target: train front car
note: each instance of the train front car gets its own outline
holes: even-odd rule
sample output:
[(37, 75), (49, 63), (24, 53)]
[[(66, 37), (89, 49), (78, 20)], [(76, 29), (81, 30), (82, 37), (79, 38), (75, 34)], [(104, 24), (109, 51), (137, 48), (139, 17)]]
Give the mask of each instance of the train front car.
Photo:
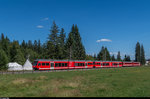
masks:
[(33, 63), (32, 68), (33, 66), (33, 70), (38, 70), (38, 65), (37, 67), (38, 61), (35, 60)]
[[(33, 63), (33, 68), (34, 70), (50, 70), (50, 69), (53, 69), (53, 64), (52, 61), (49, 60), (46, 60), (46, 59), (38, 59), (34, 61), (34, 63)], [(51, 63), (51, 64), (50, 63)], [(51, 65), (51, 66), (50, 66)]]

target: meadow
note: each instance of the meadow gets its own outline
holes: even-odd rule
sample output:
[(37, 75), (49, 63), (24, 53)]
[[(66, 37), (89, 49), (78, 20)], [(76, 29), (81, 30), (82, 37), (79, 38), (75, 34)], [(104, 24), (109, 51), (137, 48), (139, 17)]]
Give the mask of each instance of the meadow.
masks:
[(107, 68), (95, 70), (77, 71), (70, 71), (54, 72), (36, 73), (30, 74), (32, 73), (26, 74), (10, 74), (0, 75), (0, 97), (150, 97), (150, 66), (143, 66), (141, 67), (137, 67), (115, 68)]

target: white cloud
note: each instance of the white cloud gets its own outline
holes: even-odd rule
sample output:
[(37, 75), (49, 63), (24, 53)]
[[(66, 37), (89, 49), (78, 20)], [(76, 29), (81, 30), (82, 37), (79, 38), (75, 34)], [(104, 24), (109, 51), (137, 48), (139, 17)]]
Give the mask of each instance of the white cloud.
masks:
[(43, 18), (42, 21), (44, 21), (49, 20), (48, 16), (47, 18)]
[(45, 26), (39, 25), (38, 24), (37, 28), (43, 28)]
[(112, 42), (112, 40), (106, 39), (101, 39), (99, 40), (95, 41), (97, 42)]

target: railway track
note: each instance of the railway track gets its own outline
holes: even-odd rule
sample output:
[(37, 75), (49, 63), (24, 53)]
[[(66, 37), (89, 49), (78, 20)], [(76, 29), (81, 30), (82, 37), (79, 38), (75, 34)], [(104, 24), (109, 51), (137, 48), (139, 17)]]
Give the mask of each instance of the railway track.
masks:
[[(81, 71), (92, 70), (103, 69), (107, 69), (116, 68), (114, 67), (105, 68), (107, 67), (103, 68), (90, 68), (76, 69), (69, 69), (55, 70), (48, 70), (34, 71), (35, 70), (31, 71), (0, 71), (0, 73), (1, 75), (6, 74), (19, 74), (32, 73), (38, 73), (51, 72), (57, 72), (70, 71)], [(119, 68), (128, 68), (126, 67), (116, 67)], [(140, 67), (138, 66), (133, 66), (136, 67)]]

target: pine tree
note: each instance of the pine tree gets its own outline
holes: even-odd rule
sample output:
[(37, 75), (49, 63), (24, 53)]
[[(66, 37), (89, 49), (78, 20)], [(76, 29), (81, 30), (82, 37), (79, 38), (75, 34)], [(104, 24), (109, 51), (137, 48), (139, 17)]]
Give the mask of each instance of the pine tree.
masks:
[(11, 61), (12, 62), (17, 62), (23, 65), (23, 64), (25, 61), (25, 59), (23, 53), (22, 54), (21, 49), (18, 42), (19, 41), (13, 41), (12, 46), (10, 51)]
[(127, 57), (125, 53), (124, 60), (125, 62), (127, 59)]
[(85, 59), (86, 55), (85, 54), (85, 49), (82, 43), (80, 35), (79, 30), (76, 24), (74, 28), (75, 29), (74, 34), (74, 39), (75, 43), (73, 44), (75, 44), (74, 53), (75, 59), (80, 60), (81, 60)]
[(106, 53), (105, 57), (106, 59), (104, 60), (109, 61), (111, 60), (111, 58), (109, 52), (107, 49), (107, 47), (105, 47), (105, 55)]
[(3, 33), (1, 34), (0, 43), (1, 47), (3, 50), (4, 51), (5, 51), (7, 58), (8, 56), (8, 62), (10, 58), (10, 41), (7, 37), (6, 35), (6, 38), (5, 38)]
[(118, 51), (117, 57), (117, 61), (121, 61), (120, 51)]
[(65, 46), (66, 56), (67, 59), (75, 59), (74, 54), (73, 54), (75, 46), (74, 34), (75, 28), (74, 30), (74, 25), (73, 25), (70, 33), (69, 34), (67, 39), (66, 42)]
[(41, 43), (39, 39), (38, 41), (37, 50), (38, 54), (41, 54), (42, 50)]
[[(50, 33), (48, 37), (47, 46), (47, 53), (48, 53), (50, 54), (46, 57), (53, 59), (57, 59), (58, 58), (57, 55), (61, 49), (58, 49), (61, 47), (58, 47), (59, 42), (59, 38), (58, 35), (59, 31), (58, 27), (55, 22), (56, 21), (53, 21), (53, 25), (51, 26)], [(56, 49), (58, 50), (55, 50)]]
[(105, 49), (103, 45), (100, 51), (97, 56), (97, 60), (103, 60), (104, 62), (105, 58)]
[(90, 60), (94, 61), (95, 60), (93, 56), (91, 55), (86, 55), (86, 59), (84, 60)]
[(58, 35), (59, 31), (58, 27), (55, 22), (54, 20), (53, 23), (53, 24), (50, 30), (50, 33), (48, 37), (49, 41), (52, 42), (52, 43), (55, 47), (58, 43)]
[(130, 56), (127, 56), (126, 59), (126, 61), (131, 61)]
[(55, 51), (55, 45), (50, 41), (49, 40), (46, 44), (46, 48), (44, 56), (46, 57), (44, 58), (51, 59), (55, 59), (56, 52)]
[(35, 52), (38, 52), (38, 45), (37, 40), (34, 40), (34, 44), (33, 47)]
[(24, 39), (21, 45), (22, 48), (25, 49), (26, 49), (26, 44)]
[(112, 61), (116, 61), (115, 56), (113, 54), (111, 58)]
[(24, 56), (20, 49), (16, 49), (18, 50), (16, 52), (18, 53), (14, 56), (13, 61), (18, 63), (22, 65), (24, 64), (25, 60)]
[(136, 62), (140, 62), (142, 60), (140, 59), (141, 53), (140, 54), (141, 47), (140, 49), (140, 44), (141, 43), (137, 42), (135, 50), (135, 60)]
[(93, 58), (94, 58), (95, 61), (97, 58), (95, 53)]
[(7, 70), (8, 68), (7, 64), (8, 62), (8, 57), (7, 57), (5, 52), (1, 49), (0, 50), (0, 70)]
[(143, 66), (146, 62), (145, 57), (145, 53), (143, 45), (141, 45), (141, 59), (140, 57), (141, 61), (140, 61)]
[(30, 39), (27, 44), (27, 48), (34, 50), (32, 49), (34, 49), (33, 46), (32, 41)]
[(65, 44), (66, 37), (65, 32), (63, 28), (61, 28), (61, 31), (59, 37), (59, 42), (57, 46), (57, 49), (59, 49), (57, 53), (60, 53), (58, 54), (59, 58), (60, 59), (64, 59), (66, 57)]

